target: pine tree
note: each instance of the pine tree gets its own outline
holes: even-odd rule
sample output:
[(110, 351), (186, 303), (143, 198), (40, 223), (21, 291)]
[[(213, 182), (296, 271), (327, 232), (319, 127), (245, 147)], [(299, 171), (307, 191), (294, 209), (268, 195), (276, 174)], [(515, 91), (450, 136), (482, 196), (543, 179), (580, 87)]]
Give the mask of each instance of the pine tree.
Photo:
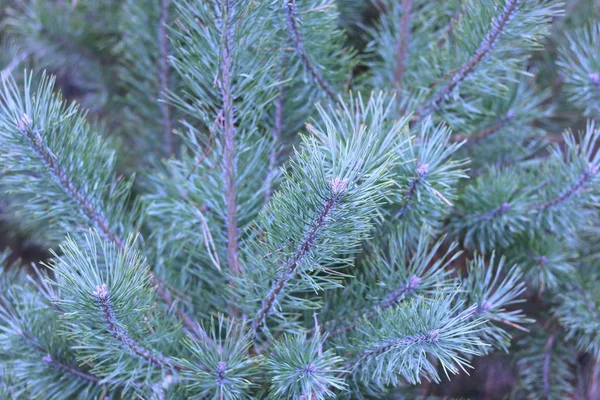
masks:
[(599, 10), (592, 0), (477, 0), (435, 2), (420, 0), (304, 0), (8, 1), (2, 2), (3, 67), (0, 94), (0, 221), (14, 237), (48, 250), (47, 258), (24, 269), (9, 250), (0, 257), (0, 397), (52, 399), (225, 399), (426, 398), (463, 395), (444, 383), (468, 376), (483, 355), (489, 360), (504, 352), (512, 361), (514, 384), (499, 395), (519, 399), (597, 398), (600, 370), (599, 211), (600, 129), (594, 121), (600, 112)]

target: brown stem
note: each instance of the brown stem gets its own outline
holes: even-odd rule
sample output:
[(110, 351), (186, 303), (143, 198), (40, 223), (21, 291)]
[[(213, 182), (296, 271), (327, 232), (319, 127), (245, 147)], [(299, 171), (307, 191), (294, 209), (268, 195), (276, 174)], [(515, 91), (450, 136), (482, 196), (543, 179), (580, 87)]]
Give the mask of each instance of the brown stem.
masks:
[(399, 89), (402, 85), (403, 78), (405, 73), (408, 55), (408, 44), (410, 37), (410, 24), (412, 0), (402, 0), (402, 15), (400, 20), (398, 29), (399, 33), (396, 50), (396, 67), (394, 72), (393, 85)]
[(275, 100), (274, 125), (271, 131), (272, 138), (274, 143), (269, 154), (269, 165), (267, 175), (267, 188), (265, 194), (265, 203), (268, 202), (273, 192), (272, 184), (274, 172), (277, 167), (277, 159), (279, 146), (283, 129), (284, 93), (284, 87), (281, 82), (285, 79), (285, 72), (287, 65), (287, 57), (282, 57), (282, 62), (279, 80), (279, 85), (277, 91), (277, 97)]
[(456, 142), (460, 142), (464, 140), (468, 140), (472, 144), (476, 144), (480, 142), (484, 139), (493, 135), (501, 129), (510, 121), (514, 118), (514, 113), (512, 109), (510, 109), (505, 116), (500, 119), (494, 124), (474, 134), (469, 135), (461, 134), (454, 134), (452, 137), (452, 141)]
[(407, 346), (424, 343), (437, 343), (439, 340), (440, 329), (435, 329), (422, 334), (420, 334), (403, 337), (385, 341), (369, 347), (361, 353), (358, 356), (354, 361), (347, 364), (342, 369), (344, 372), (339, 375), (343, 376), (347, 373), (351, 373), (358, 364), (371, 357), (376, 357), (389, 351), (396, 347)]
[(562, 193), (557, 197), (545, 203), (537, 204), (532, 207), (534, 209), (543, 211), (553, 207), (567, 200), (576, 194), (590, 181), (591, 181), (598, 171), (598, 166), (590, 164), (584, 171), (580, 176), (578, 180), (570, 187)]
[[(101, 380), (99, 377), (81, 370), (75, 366), (72, 366), (59, 361), (52, 357), (42, 345), (28, 332), (24, 330), (20, 330), (20, 335), (23, 340), (37, 351), (41, 353), (45, 353), (47, 354), (40, 359), (45, 363), (61, 370), (65, 371), (82, 379), (98, 384)], [(8, 312), (8, 308), (2, 307)]]
[(552, 348), (554, 343), (555, 338), (555, 334), (552, 334), (549, 338), (544, 347), (542, 374), (543, 388), (543, 392), (544, 398), (550, 398), (550, 365), (552, 352)]
[(239, 246), (238, 239), (237, 200), (235, 153), (235, 136), (236, 132), (232, 88), (232, 72), (233, 29), (233, 17), (234, 11), (232, 1), (228, 0), (223, 3), (225, 25), (222, 43), (220, 67), (220, 73), (221, 77), (220, 88), (223, 110), (224, 150), (224, 160), (225, 196), (227, 212), (226, 224), (227, 230), (227, 243), (228, 263), (230, 270), (236, 274), (241, 273), (238, 255)]
[(325, 77), (320, 74), (309, 58), (305, 48), (303, 38), (299, 28), (298, 19), (298, 12), (296, 2), (296, 0), (287, 0), (287, 9), (288, 29), (297, 55), (301, 60), (305, 68), (314, 80), (334, 103), (338, 103), (338, 99)]
[(423, 164), (417, 161), (417, 170), (416, 168), (417, 175), (410, 183), (404, 200), (404, 204), (400, 208), (394, 217), (398, 219), (404, 217), (410, 206), (412, 199), (415, 195), (419, 185), (429, 172), (429, 164)]
[(166, 31), (166, 26), (168, 19), (168, 14), (169, 0), (161, 0), (160, 14), (158, 31), (159, 57), (159, 71), (158, 75), (159, 81), (159, 94), (160, 98), (159, 105), (162, 116), (163, 132), (163, 142), (165, 153), (169, 156), (173, 151), (172, 135), (172, 125), (169, 105), (164, 97), (168, 89), (169, 66), (168, 61), (169, 50), (168, 47), (168, 41)]
[[(409, 295), (419, 288), (419, 287), (423, 279), (413, 274), (401, 287), (393, 291), (386, 296), (381, 303), (376, 305), (374, 308), (369, 310), (361, 316), (356, 317), (356, 313), (349, 319), (347, 323), (335, 329), (328, 332), (328, 337), (334, 337), (352, 330), (356, 328), (358, 322), (362, 320), (369, 320), (375, 317), (379, 311), (383, 311), (397, 305)], [(335, 323), (335, 319), (321, 324), (321, 328), (325, 329)], [(306, 332), (311, 333), (315, 331), (315, 329), (311, 329)]]
[[(62, 168), (51, 151), (44, 145), (43, 140), (40, 135), (32, 130), (30, 126), (31, 122), (28, 116), (24, 115), (17, 123), (18, 128), (28, 140), (34, 150), (38, 155), (43, 163), (47, 166), (61, 188), (65, 191), (67, 195), (76, 201), (98, 230), (120, 250), (124, 250), (125, 246), (124, 242), (115, 232), (110, 226), (108, 221), (101, 211), (97, 210), (94, 205), (85, 192), (79, 189)], [(175, 303), (170, 292), (160, 278), (149, 271), (153, 284), (156, 288), (158, 294), (169, 308), (173, 308)], [(176, 314), (182, 319), (184, 324), (196, 335), (198, 326), (181, 308), (175, 307)]]
[(283, 291), (287, 284), (296, 274), (298, 265), (313, 247), (320, 231), (324, 226), (328, 218), (335, 209), (341, 200), (346, 189), (347, 181), (335, 179), (331, 184), (332, 189), (331, 194), (324, 204), (322, 209), (317, 215), (300, 244), (289, 259), (285, 263), (279, 276), (273, 283), (272, 288), (264, 301), (253, 322), (252, 328), (257, 336), (260, 332), (263, 324), (270, 312), (279, 296)]
[(70, 365), (61, 362), (55, 359), (49, 354), (48, 354), (41, 358), (43, 362), (54, 367), (56, 369), (64, 371), (77, 377), (84, 380), (97, 384), (99, 384), (101, 380), (100, 378), (94, 375), (90, 374)]
[(92, 294), (103, 314), (106, 326), (111, 336), (121, 343), (126, 348), (138, 357), (143, 359), (160, 368), (168, 368), (176, 370), (181, 370), (182, 366), (174, 363), (170, 360), (161, 356), (155, 354), (139, 344), (132, 338), (128, 334), (126, 330), (122, 328), (118, 322), (113, 310), (112, 304), (110, 298), (110, 294), (105, 283), (96, 287), (96, 289)]
[(496, 45), (507, 24), (516, 12), (521, 0), (507, 0), (503, 9), (499, 16), (492, 21), (490, 30), (474, 54), (466, 63), (452, 71), (449, 80), (437, 93), (431, 100), (417, 110), (412, 119), (413, 123), (419, 121), (427, 117), (437, 110), (440, 106), (450, 95), (475, 69), (486, 58)]

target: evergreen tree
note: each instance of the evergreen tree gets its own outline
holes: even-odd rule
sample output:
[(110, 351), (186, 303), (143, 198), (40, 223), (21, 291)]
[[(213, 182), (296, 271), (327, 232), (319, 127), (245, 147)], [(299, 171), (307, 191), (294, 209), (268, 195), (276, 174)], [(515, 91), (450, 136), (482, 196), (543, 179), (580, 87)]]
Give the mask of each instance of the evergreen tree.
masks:
[(593, 120), (600, 112), (600, 11), (593, 0), (476, 0), (433, 2), (422, 0), (190, 0), (10, 1), (1, 2), (3, 48), (0, 99), (0, 222), (15, 237), (49, 251), (47, 258), (24, 269), (9, 250), (0, 257), (0, 397), (10, 399), (239, 399), (412, 398), (466, 395), (443, 383), (469, 375), (482, 355), (493, 360), (501, 351), (511, 358), (515, 384), (499, 396), (530, 399), (597, 398), (600, 394), (600, 269), (599, 129)]

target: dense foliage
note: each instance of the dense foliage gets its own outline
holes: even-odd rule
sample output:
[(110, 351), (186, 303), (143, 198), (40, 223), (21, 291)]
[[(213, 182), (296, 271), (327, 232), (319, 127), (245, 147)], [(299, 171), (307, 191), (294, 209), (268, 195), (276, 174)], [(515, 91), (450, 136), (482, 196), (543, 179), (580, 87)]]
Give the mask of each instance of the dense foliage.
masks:
[[(79, 399), (235, 399), (414, 398), (446, 395), (528, 399), (598, 398), (600, 373), (600, 152), (600, 54), (600, 7), (592, 0), (262, 0), (3, 0), (0, 13), (3, 43), (0, 100), (0, 221), (8, 241), (49, 250), (45, 258), (29, 265), (19, 261), (16, 247), (0, 256), (0, 398)], [(482, 359), (505, 363), (510, 385), (492, 391), (477, 376)], [(450, 386), (457, 378), (475, 388), (475, 394)]]

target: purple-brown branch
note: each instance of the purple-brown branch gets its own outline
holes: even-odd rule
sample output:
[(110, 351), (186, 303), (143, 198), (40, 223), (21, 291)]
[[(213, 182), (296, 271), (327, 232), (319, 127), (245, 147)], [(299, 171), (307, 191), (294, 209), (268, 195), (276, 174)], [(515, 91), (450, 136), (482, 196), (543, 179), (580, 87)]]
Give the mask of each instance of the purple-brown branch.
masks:
[(235, 137), (236, 131), (232, 89), (233, 85), (232, 57), (234, 29), (233, 24), (233, 5), (231, 0), (226, 0), (224, 4), (224, 24), (220, 66), (220, 73), (221, 77), (220, 88), (223, 116), (224, 150), (224, 162), (225, 194), (227, 213), (226, 219), (228, 264), (231, 271), (236, 274), (241, 273), (238, 254), (239, 249), (238, 236), (237, 205), (236, 171), (235, 148)]
[(547, 202), (535, 205), (532, 207), (533, 209), (543, 211), (553, 207), (569, 199), (578, 193), (588, 182), (592, 180), (599, 170), (598, 166), (591, 164), (589, 164), (584, 171), (580, 176), (577, 181), (566, 190), (557, 197)]
[(413, 344), (436, 343), (439, 341), (440, 329), (434, 329), (423, 334), (411, 335), (405, 337), (388, 340), (378, 344), (371, 346), (365, 350), (352, 362), (345, 365), (342, 369), (347, 372), (341, 374), (342, 377), (345, 373), (352, 372), (358, 364), (371, 357), (376, 357), (389, 351), (397, 347), (415, 345)]
[[(57, 360), (49, 354), (45, 348), (28, 332), (24, 330), (20, 330), (20, 337), (37, 351), (46, 354), (41, 359), (41, 361), (58, 369), (65, 371), (82, 379), (98, 384), (101, 380), (99, 377), (81, 370), (75, 366), (69, 365)], [(2, 307), (7, 311), (6, 307)]]
[(484, 213), (476, 217), (476, 221), (489, 221), (498, 217), (499, 217), (504, 214), (510, 210), (511, 204), (507, 202), (505, 202), (500, 205), (487, 212)]
[(284, 86), (280, 83), (284, 81), (287, 64), (287, 57), (282, 56), (281, 69), (279, 79), (279, 85), (277, 91), (277, 98), (275, 99), (274, 122), (273, 127), (271, 131), (271, 135), (274, 143), (269, 154), (269, 165), (267, 175), (267, 188), (265, 192), (265, 203), (268, 202), (273, 192), (273, 187), (272, 189), (274, 171), (277, 167), (277, 159), (279, 146), (283, 129), (284, 93)]
[(452, 137), (452, 141), (456, 142), (460, 142), (464, 140), (467, 140), (469, 144), (476, 144), (487, 138), (492, 136), (502, 129), (509, 122), (515, 118), (515, 112), (510, 108), (506, 115), (498, 120), (497, 122), (490, 126), (476, 133), (471, 135), (459, 134), (454, 134)]
[(313, 247), (321, 229), (325, 226), (327, 220), (334, 211), (340, 202), (346, 190), (347, 180), (336, 178), (331, 183), (331, 194), (326, 200), (321, 211), (317, 215), (307, 232), (304, 235), (302, 242), (296, 249), (292, 255), (285, 263), (279, 276), (273, 283), (272, 288), (263, 302), (253, 322), (252, 328), (257, 336), (261, 332), (262, 326), (288, 282), (296, 276), (298, 266)]
[(400, 20), (398, 29), (399, 33), (396, 50), (396, 64), (393, 81), (393, 86), (399, 89), (402, 85), (403, 80), (406, 69), (408, 54), (408, 44), (410, 37), (410, 28), (411, 12), (412, 0), (402, 0), (402, 15)]
[(156, 354), (140, 345), (132, 338), (128, 334), (120, 325), (114, 313), (110, 297), (110, 293), (105, 283), (96, 287), (96, 290), (91, 293), (103, 314), (104, 321), (107, 329), (111, 336), (121, 343), (122, 346), (130, 350), (136, 356), (149, 362), (156, 367), (180, 370), (183, 368), (169, 359)]
[(172, 153), (173, 145), (172, 125), (169, 105), (164, 97), (168, 89), (169, 70), (168, 57), (169, 56), (168, 41), (166, 31), (166, 25), (168, 21), (168, 14), (169, 0), (161, 0), (160, 14), (158, 31), (159, 57), (159, 69), (158, 73), (159, 83), (159, 92), (160, 100), (159, 105), (162, 116), (163, 132), (163, 143), (165, 152), (168, 156)]
[[(370, 320), (376, 316), (378, 312), (386, 310), (397, 305), (408, 295), (409, 295), (419, 288), (419, 287), (423, 279), (413, 274), (406, 282), (406, 283), (399, 288), (388, 294), (381, 303), (375, 306), (374, 309), (370, 310), (361, 317), (351, 319), (348, 323), (328, 332), (328, 337), (334, 337), (352, 330), (356, 328), (358, 320)], [(321, 325), (324, 328), (336, 321), (329, 321)]]
[(77, 368), (59, 361), (54, 358), (49, 354), (43, 356), (41, 360), (45, 363), (53, 367), (58, 370), (66, 372), (75, 376), (83, 380), (91, 382), (95, 384), (99, 384), (101, 380), (99, 377), (83, 371)]
[(555, 334), (553, 333), (549, 338), (547, 342), (544, 347), (543, 362), (542, 378), (543, 384), (543, 392), (544, 398), (550, 398), (550, 365), (552, 352), (552, 348), (555, 340)]
[(495, 47), (501, 35), (512, 17), (516, 12), (521, 0), (507, 0), (501, 14), (492, 21), (490, 30), (472, 57), (464, 64), (454, 70), (447, 84), (443, 86), (431, 100), (417, 110), (412, 119), (413, 123), (419, 121), (427, 117), (437, 110), (440, 106), (453, 92), (475, 69), (479, 64), (483, 62)]
[(298, 22), (298, 13), (296, 0), (287, 0), (287, 11), (288, 29), (297, 55), (300, 59), (305, 69), (331, 100), (332, 102), (337, 103), (338, 99), (333, 90), (323, 75), (319, 73), (308, 56), (300, 30)]
[[(31, 129), (31, 119), (25, 114), (17, 123), (17, 127), (30, 143), (33, 149), (38, 155), (40, 159), (47, 167), (56, 180), (58, 184), (66, 193), (71, 198), (79, 205), (98, 230), (120, 250), (122, 251), (126, 248), (124, 242), (110, 226), (108, 221), (101, 211), (97, 209), (84, 191), (80, 190), (70, 178), (59, 164), (54, 155), (44, 144), (43, 140), (39, 134)], [(170, 308), (174, 308), (175, 302), (170, 292), (162, 280), (154, 274), (149, 272), (153, 284), (156, 288), (158, 294), (166, 305)], [(191, 319), (181, 308), (175, 306), (175, 312), (182, 320), (185, 326), (195, 335), (197, 336), (198, 324)]]
[(394, 217), (399, 218), (404, 217), (410, 205), (411, 200), (415, 195), (419, 185), (429, 172), (429, 164), (423, 164), (417, 161), (417, 175), (410, 183), (404, 201), (404, 203)]

